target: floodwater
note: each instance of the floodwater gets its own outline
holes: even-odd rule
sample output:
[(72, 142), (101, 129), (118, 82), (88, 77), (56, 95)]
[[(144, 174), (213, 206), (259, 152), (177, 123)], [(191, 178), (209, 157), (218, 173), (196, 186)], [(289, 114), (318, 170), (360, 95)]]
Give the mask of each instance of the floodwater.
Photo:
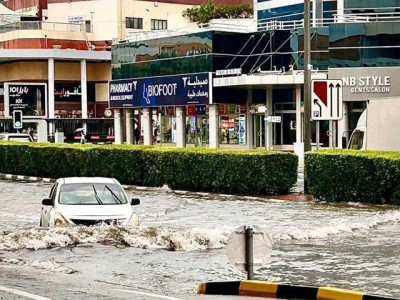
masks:
[[(335, 205), (318, 202), (296, 202), (261, 198), (206, 194), (177, 193), (165, 188), (142, 190), (127, 187), (128, 197), (140, 197), (142, 203), (134, 208), (142, 220), (140, 227), (127, 227), (103, 225), (91, 227), (64, 227), (45, 229), (39, 227), (41, 199), (48, 196), (52, 183), (0, 180), (0, 272), (11, 277), (2, 277), (0, 285), (13, 284), (12, 278), (16, 274), (39, 274), (54, 284), (48, 285), (45, 294), (55, 296), (54, 283), (67, 285), (73, 290), (84, 284), (87, 289), (108, 284), (119, 287), (133, 287), (145, 291), (168, 295), (181, 294), (195, 294), (199, 283), (209, 281), (246, 280), (246, 274), (232, 266), (226, 254), (226, 243), (231, 232), (242, 225), (256, 225), (268, 233), (273, 239), (271, 262), (254, 272), (256, 279), (314, 286), (331, 286), (359, 290), (378, 295), (400, 297), (400, 208), (384, 206), (369, 206), (353, 203)], [(24, 276), (25, 289), (30, 281)], [(68, 299), (68, 288), (63, 293)]]

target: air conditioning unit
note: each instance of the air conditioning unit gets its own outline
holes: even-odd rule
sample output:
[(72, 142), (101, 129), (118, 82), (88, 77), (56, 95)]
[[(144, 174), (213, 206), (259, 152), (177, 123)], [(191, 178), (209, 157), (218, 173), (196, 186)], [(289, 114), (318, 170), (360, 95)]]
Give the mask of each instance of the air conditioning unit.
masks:
[(53, 49), (61, 49), (61, 45), (53, 45)]

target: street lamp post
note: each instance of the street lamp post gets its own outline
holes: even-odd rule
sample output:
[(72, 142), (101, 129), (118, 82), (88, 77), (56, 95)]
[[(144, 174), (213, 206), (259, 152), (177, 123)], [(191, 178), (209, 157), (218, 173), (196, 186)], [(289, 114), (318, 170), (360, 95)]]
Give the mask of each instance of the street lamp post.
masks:
[(310, 71), (311, 67), (310, 62), (310, 0), (305, 0), (304, 3), (304, 151), (310, 151), (311, 149), (311, 105), (310, 96), (311, 80)]

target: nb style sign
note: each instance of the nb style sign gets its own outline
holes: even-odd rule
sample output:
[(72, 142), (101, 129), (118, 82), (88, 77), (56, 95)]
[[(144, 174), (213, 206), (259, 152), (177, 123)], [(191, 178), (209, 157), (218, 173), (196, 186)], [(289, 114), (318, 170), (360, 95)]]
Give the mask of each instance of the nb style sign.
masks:
[(311, 120), (341, 120), (343, 117), (343, 87), (342, 80), (311, 80)]

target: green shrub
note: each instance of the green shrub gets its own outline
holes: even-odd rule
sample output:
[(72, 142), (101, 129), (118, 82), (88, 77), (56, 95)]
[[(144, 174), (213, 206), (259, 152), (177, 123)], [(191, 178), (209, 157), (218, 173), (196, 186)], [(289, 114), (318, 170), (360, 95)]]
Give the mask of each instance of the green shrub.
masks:
[(324, 150), (309, 152), (305, 153), (305, 175), (307, 179), (308, 191), (316, 198), (329, 201), (357, 201), (366, 203), (393, 204), (400, 204), (400, 190), (399, 186), (400, 178), (400, 152), (343, 150), (339, 150)]
[(145, 186), (162, 186), (166, 184), (173, 189), (196, 191), (254, 195), (279, 194), (287, 193), (297, 181), (297, 168), (298, 160), (296, 155), (290, 153), (255, 150), (250, 151), (197, 148), (175, 148), (128, 145), (83, 145), (36, 143), (27, 144), (5, 142), (0, 144), (0, 172), (6, 173), (55, 178), (71, 176), (101, 176), (117, 178), (121, 183), (126, 184)]

